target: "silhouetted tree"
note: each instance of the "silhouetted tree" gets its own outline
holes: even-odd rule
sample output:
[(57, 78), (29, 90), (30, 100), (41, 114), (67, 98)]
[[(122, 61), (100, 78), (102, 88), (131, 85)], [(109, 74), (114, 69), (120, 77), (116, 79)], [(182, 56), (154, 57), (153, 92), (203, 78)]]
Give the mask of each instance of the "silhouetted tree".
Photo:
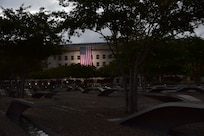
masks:
[(185, 59), (187, 60), (186, 71), (188, 72), (189, 76), (193, 77), (195, 83), (199, 85), (201, 82), (201, 77), (204, 73), (203, 74), (204, 66), (204, 40), (202, 38), (198, 37), (188, 37), (190, 38), (183, 39), (183, 43), (185, 47), (187, 52), (186, 57)]
[[(43, 8), (40, 9), (39, 12), (33, 13), (33, 14), (26, 10), (30, 7), (26, 7), (25, 8), (23, 4), (19, 9), (15, 10), (11, 9), (6, 9), (2, 8), (2, 12), (0, 18), (0, 55), (3, 59), (1, 61), (1, 65), (5, 64), (7, 67), (8, 73), (10, 73), (12, 79), (16, 79), (16, 84), (18, 91), (18, 96), (24, 97), (24, 84), (27, 74), (32, 71), (38, 66), (40, 66), (41, 61), (46, 58), (52, 54), (60, 53), (60, 49), (59, 45), (61, 41), (61, 33), (60, 35), (61, 30), (60, 25), (62, 20), (59, 19), (59, 14), (55, 13), (48, 12)], [(19, 85), (17, 80), (21, 80), (20, 85)]]

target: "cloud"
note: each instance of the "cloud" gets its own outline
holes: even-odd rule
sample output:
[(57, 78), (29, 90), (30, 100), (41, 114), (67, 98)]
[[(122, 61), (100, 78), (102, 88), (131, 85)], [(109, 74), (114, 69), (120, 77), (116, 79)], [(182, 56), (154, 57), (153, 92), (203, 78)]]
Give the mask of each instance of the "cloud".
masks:
[[(40, 6), (41, 7), (45, 7), (46, 11), (47, 10), (53, 11), (64, 10), (68, 12), (72, 9), (71, 8), (65, 7), (60, 6), (58, 0), (0, 0), (0, 6), (4, 7), (5, 8), (9, 8), (18, 9), (23, 3), (25, 7), (27, 6), (31, 6), (30, 10), (29, 8), (28, 10), (31, 12), (35, 12), (39, 11)], [(98, 34), (88, 30), (79, 37), (72, 37), (71, 39), (72, 43), (82, 43), (99, 42), (104, 42), (104, 39), (100, 37), (102, 36)], [(204, 39), (204, 26), (201, 26), (195, 30), (197, 35), (203, 37)], [(104, 33), (108, 35), (109, 34), (111, 34), (106, 30), (104, 30)]]
[[(35, 12), (39, 11), (40, 7), (45, 7), (46, 11), (47, 10), (55, 11), (64, 10), (68, 12), (70, 11), (70, 8), (66, 7), (63, 7), (59, 5), (59, 1), (57, 0), (0, 0), (0, 5), (5, 8), (9, 8), (18, 9), (23, 3), (25, 7), (30, 6), (32, 7), (28, 9), (31, 12)], [(84, 32), (80, 37), (72, 37), (71, 39), (72, 43), (83, 43), (98, 42), (102, 42), (104, 41), (100, 38), (100, 35), (93, 32), (87, 30), (85, 34)]]
[(199, 27), (195, 29), (195, 33), (196, 33), (198, 37), (200, 37), (204, 38), (204, 25), (200, 25)]
[(103, 38), (102, 39), (101, 35), (98, 34), (89, 30), (86, 30), (85, 34), (84, 32), (80, 37), (74, 36), (76, 37), (71, 37), (71, 39), (70, 39), (72, 43), (88, 43), (101, 42), (105, 42)]
[(46, 10), (57, 11), (57, 10), (61, 10), (70, 11), (70, 8), (66, 7), (66, 8), (59, 5), (59, 1), (57, 0), (0, 0), (0, 5), (5, 8), (9, 8), (18, 9), (23, 3), (25, 7), (27, 6), (31, 6), (31, 9), (30, 7), (29, 11), (34, 12), (39, 11), (40, 7), (45, 7)]

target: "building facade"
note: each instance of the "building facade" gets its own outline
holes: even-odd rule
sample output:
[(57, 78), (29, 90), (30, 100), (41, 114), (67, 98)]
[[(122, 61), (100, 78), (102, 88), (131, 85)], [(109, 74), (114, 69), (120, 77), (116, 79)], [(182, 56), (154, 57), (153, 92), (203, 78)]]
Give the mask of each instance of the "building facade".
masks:
[(68, 66), (72, 64), (90, 65), (92, 65), (96, 67), (97, 68), (107, 65), (112, 61), (114, 60), (113, 54), (106, 43), (84, 43), (80, 44), (70, 44), (64, 45), (65, 52), (63, 54), (55, 56), (50, 56), (46, 61), (46, 69), (55, 68), (59, 66), (64, 66), (62, 65)]

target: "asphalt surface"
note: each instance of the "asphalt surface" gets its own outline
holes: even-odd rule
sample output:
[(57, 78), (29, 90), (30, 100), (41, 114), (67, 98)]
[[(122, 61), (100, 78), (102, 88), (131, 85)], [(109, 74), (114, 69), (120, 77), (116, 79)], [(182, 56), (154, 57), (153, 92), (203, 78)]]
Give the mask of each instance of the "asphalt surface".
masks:
[[(33, 123), (40, 127), (52, 135), (61, 136), (126, 136), (124, 135), (133, 136), (155, 136), (158, 134), (138, 129), (132, 129), (118, 124), (118, 121), (128, 115), (125, 111), (125, 101), (123, 92), (116, 92), (111, 94), (107, 97), (103, 97), (97, 96), (98, 92), (91, 92), (84, 94), (79, 91), (71, 91), (69, 92), (59, 92), (54, 95), (53, 98), (49, 98), (33, 99), (29, 97), (25, 98), (25, 100), (49, 102), (54, 102), (53, 106), (40, 107), (36, 107), (30, 108), (22, 114), (27, 118)], [(13, 98), (5, 96), (0, 96), (0, 136), (20, 136), (29, 135), (19, 125), (8, 118), (5, 114)], [(177, 132), (184, 132), (190, 135), (197, 136), (204, 135), (204, 124), (202, 121), (201, 123), (191, 124), (179, 127), (174, 129)], [(161, 101), (156, 100), (149, 97), (138, 95), (138, 105), (140, 110), (162, 103)], [(194, 94), (197, 98), (204, 100), (203, 94)]]

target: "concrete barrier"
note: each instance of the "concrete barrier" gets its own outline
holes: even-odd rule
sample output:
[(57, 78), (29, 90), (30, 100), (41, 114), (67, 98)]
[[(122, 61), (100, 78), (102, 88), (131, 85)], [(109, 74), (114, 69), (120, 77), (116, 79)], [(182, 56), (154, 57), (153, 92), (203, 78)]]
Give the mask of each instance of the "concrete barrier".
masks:
[(146, 109), (142, 111), (136, 113), (126, 118), (122, 119), (119, 123), (122, 125), (133, 128), (142, 129), (154, 132), (163, 136), (168, 135), (169, 131), (175, 127), (191, 123), (204, 122), (204, 105), (199, 104), (185, 103), (171, 102), (173, 103), (167, 103), (161, 104), (151, 108)]

